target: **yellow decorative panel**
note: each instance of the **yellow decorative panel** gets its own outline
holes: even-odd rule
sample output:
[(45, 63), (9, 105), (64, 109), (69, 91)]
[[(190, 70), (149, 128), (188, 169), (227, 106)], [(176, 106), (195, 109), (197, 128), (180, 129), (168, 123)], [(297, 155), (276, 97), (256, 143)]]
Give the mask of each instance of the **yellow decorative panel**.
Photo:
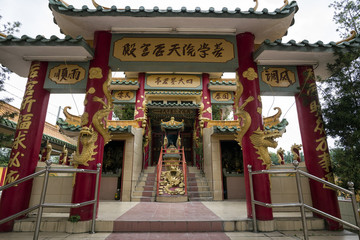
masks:
[(192, 75), (148, 75), (146, 80), (146, 84), (151, 87), (158, 88), (167, 88), (171, 87), (176, 88), (199, 88), (201, 85), (201, 80), (200, 76)]
[(121, 61), (165, 62), (199, 62), (220, 63), (224, 63), (234, 59), (234, 46), (230, 41), (220, 38), (153, 38), (149, 37), (147, 38), (125, 37), (114, 42), (114, 47), (113, 56)]
[(62, 64), (61, 64), (50, 69), (48, 78), (57, 84), (74, 84), (81, 81), (85, 79), (86, 73), (86, 69), (78, 65), (70, 64), (72, 65)]

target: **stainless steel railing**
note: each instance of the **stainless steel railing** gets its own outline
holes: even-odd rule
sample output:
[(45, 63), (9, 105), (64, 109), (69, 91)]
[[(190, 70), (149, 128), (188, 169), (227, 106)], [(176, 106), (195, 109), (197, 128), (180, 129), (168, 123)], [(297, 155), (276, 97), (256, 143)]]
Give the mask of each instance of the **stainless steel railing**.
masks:
[[(306, 220), (305, 209), (312, 211), (325, 217), (343, 224), (348, 226), (358, 231), (359, 240), (360, 240), (360, 220), (356, 200), (356, 194), (354, 190), (354, 183), (348, 182), (349, 190), (341, 187), (310, 174), (299, 169), (299, 164), (298, 160), (293, 162), (294, 170), (290, 169), (282, 170), (270, 170), (252, 171), (252, 166), (248, 164), (249, 178), (251, 199), (252, 211), (253, 219), (254, 231), (257, 232), (257, 225), (256, 218), (255, 205), (258, 205), (269, 208), (282, 207), (299, 207), (300, 209), (304, 238), (305, 240), (309, 240), (307, 227)], [(310, 206), (304, 203), (301, 184), (300, 179), (300, 175), (302, 175), (309, 178), (326, 185), (334, 189), (341, 191), (350, 195), (351, 197), (356, 226), (339, 218), (333, 216), (320, 210)], [(252, 177), (257, 174), (283, 174), (288, 173), (295, 174), (297, 187), (298, 197), (299, 202), (293, 203), (266, 203), (254, 200), (253, 180)]]
[[(99, 181), (101, 165), (99, 162), (97, 165), (97, 170), (79, 169), (52, 169), (51, 167), (52, 161), (46, 161), (46, 166), (44, 170), (41, 170), (35, 173), (13, 182), (4, 186), (0, 187), (0, 192), (6, 189), (17, 185), (21, 183), (32, 179), (45, 173), (44, 178), (43, 185), (41, 194), (39, 204), (28, 208), (22, 211), (0, 220), (0, 224), (7, 222), (37, 209), (38, 211), (33, 239), (38, 240), (40, 228), (41, 221), (44, 207), (61, 208), (76, 208), (84, 206), (93, 204), (93, 212), (91, 228), (90, 233), (95, 233), (95, 226), (96, 212), (98, 204), (98, 197)], [(96, 179), (94, 195), (94, 199), (89, 201), (78, 203), (45, 203), (45, 200), (48, 182), (49, 177), (49, 173), (83, 173), (96, 174)]]

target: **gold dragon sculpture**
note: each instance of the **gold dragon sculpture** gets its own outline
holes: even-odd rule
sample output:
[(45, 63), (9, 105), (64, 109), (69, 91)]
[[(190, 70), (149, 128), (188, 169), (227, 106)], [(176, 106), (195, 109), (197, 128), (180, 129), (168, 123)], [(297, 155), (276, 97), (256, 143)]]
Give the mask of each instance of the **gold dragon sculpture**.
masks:
[(182, 170), (177, 166), (170, 166), (170, 168), (168, 171), (164, 171), (161, 173), (161, 177), (160, 188), (161, 189), (160, 194), (164, 194), (165, 193), (171, 195), (183, 195), (185, 194), (185, 190), (184, 177)]
[(285, 150), (281, 148), (280, 147), (277, 151), (277, 154), (278, 162), (280, 165), (284, 165), (285, 164), (284, 157)]
[(242, 140), (244, 135), (245, 135), (249, 128), (251, 124), (251, 118), (250, 114), (246, 111), (245, 110), (246, 105), (254, 100), (254, 96), (249, 96), (240, 107), (239, 104), (240, 98), (243, 92), (243, 87), (239, 80), (237, 75), (237, 82), (236, 80), (237, 87), (234, 98), (235, 115), (239, 116), (240, 130), (237, 130), (235, 134), (235, 138), (239, 145), (242, 146)]
[(110, 140), (111, 142), (111, 136), (106, 126), (107, 126), (107, 122), (109, 114), (112, 110), (113, 109), (112, 98), (109, 88), (111, 81), (111, 71), (109, 71), (109, 74), (107, 79), (104, 83), (102, 89), (107, 101), (106, 103), (103, 99), (102, 99), (96, 96), (93, 97), (93, 101), (101, 103), (103, 108), (98, 111), (93, 115), (92, 122), (96, 130), (101, 134), (104, 139), (104, 144), (107, 144)]
[[(98, 136), (98, 134), (92, 127), (88, 127), (84, 126), (80, 131), (79, 137), (78, 140), (77, 148), (72, 160), (71, 161), (76, 169), (79, 165), (89, 166), (88, 161), (92, 161), (96, 159), (93, 156), (98, 152), (94, 152), (97, 147), (95, 144), (97, 140)], [(79, 145), (80, 147), (80, 142), (82, 146), (82, 148), (80, 151)]]
[(258, 159), (262, 161), (262, 165), (266, 165), (266, 169), (269, 169), (271, 165), (271, 158), (268, 151), (268, 147), (275, 148), (276, 148), (278, 144), (275, 140), (277, 138), (281, 137), (283, 133), (278, 130), (261, 130), (259, 127), (258, 129), (254, 131), (250, 137), (251, 142), (256, 150), (258, 150), (256, 152), (258, 155)]
[(302, 149), (302, 145), (300, 144), (293, 144), (291, 147), (291, 152), (293, 156), (293, 160), (295, 161), (295, 160), (299, 162), (301, 162), (300, 152)]

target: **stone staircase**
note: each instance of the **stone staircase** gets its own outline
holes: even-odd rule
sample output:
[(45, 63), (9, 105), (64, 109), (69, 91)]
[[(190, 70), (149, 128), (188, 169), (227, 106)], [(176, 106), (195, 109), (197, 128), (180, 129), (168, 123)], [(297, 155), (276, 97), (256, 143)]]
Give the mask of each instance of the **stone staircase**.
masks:
[(138, 181), (132, 194), (131, 201), (134, 202), (153, 202), (155, 201), (156, 191), (156, 167), (152, 166), (154, 167), (149, 167), (141, 172)]
[[(188, 167), (188, 174), (187, 178), (188, 188), (187, 186), (189, 201), (213, 201), (213, 195), (211, 191), (207, 181), (203, 173), (196, 167)], [(156, 194), (156, 167), (148, 167), (147, 169), (142, 171), (138, 179), (135, 189), (132, 194), (131, 201), (136, 202), (154, 202)]]
[(188, 187), (187, 186), (189, 201), (212, 201), (213, 199), (213, 194), (211, 190), (210, 192), (210, 187), (208, 184), (207, 180), (202, 172), (196, 167), (188, 167), (187, 183)]

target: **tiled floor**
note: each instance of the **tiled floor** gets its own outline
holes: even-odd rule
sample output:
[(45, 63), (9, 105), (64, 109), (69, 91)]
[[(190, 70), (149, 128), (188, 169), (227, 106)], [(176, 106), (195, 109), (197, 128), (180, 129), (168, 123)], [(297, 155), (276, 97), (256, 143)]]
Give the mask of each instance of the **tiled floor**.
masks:
[[(166, 203), (147, 203), (125, 202), (100, 202), (98, 220), (108, 220), (142, 222), (144, 223), (151, 219), (160, 222), (164, 220), (168, 221), (177, 220), (189, 221), (190, 219), (201, 222), (216, 222), (220, 220), (240, 220), (246, 218), (246, 202), (230, 201), (217, 202), (194, 202), (170, 204)], [(75, 240), (79, 239), (100, 240), (113, 240), (117, 239), (124, 240), (128, 239), (135, 240), (157, 239), (196, 240), (206, 239), (207, 240), (221, 240), (225, 239), (240, 240), (298, 240), (303, 239), (303, 233), (300, 231), (279, 231), (264, 233), (242, 232), (179, 232), (160, 232), (171, 226), (163, 226), (159, 225), (159, 232), (146, 232), (130, 233), (126, 232), (86, 234), (74, 234), (50, 232), (41, 232), (39, 239), (44, 240)], [(334, 231), (309, 231), (310, 240), (359, 240), (358, 235), (348, 231), (332, 232)], [(33, 232), (13, 232), (9, 233), (0, 233), (0, 240), (25, 240), (33, 238)], [(282, 214), (275, 213), (274, 216)], [(286, 217), (291, 213), (286, 213)], [(58, 214), (59, 216), (65, 214)]]
[[(274, 231), (276, 232), (264, 233), (241, 232), (219, 233), (107, 233), (85, 234), (75, 234), (48, 232), (41, 232), (38, 240), (116, 240), (168, 240), (203, 240), (201, 239), (208, 240), (263, 240), (299, 240), (303, 239), (302, 232), (298, 231)], [(324, 231), (310, 231), (309, 236), (310, 240), (360, 240), (357, 234), (347, 231), (334, 232)], [(27, 232), (21, 232), (17, 233), (11, 232), (13, 233), (0, 233), (0, 240), (27, 240), (33, 238), (33, 233)]]

